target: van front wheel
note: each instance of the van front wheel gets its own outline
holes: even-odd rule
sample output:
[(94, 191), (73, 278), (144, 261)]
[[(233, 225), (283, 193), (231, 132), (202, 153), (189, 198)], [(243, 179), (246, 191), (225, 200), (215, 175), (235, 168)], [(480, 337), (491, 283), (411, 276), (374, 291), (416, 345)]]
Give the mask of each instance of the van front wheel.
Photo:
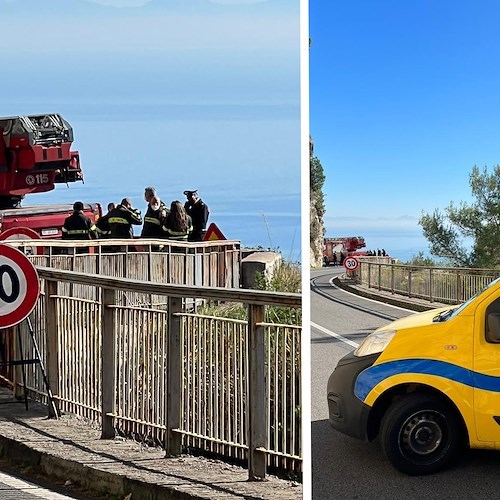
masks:
[(385, 454), (396, 469), (408, 475), (421, 475), (433, 473), (447, 466), (456, 455), (461, 444), (462, 438), (461, 426), (455, 411), (448, 404), (434, 396), (426, 394), (412, 394), (404, 397), (393, 404), (386, 413), (382, 421), (381, 430), (381, 441)]

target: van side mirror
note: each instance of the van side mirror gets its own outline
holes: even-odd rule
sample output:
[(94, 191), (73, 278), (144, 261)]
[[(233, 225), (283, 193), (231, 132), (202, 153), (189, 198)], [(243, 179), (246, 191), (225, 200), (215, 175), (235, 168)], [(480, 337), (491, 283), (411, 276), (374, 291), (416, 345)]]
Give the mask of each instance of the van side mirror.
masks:
[(486, 338), (488, 342), (495, 343), (500, 343), (500, 313), (489, 313), (487, 316), (487, 327)]

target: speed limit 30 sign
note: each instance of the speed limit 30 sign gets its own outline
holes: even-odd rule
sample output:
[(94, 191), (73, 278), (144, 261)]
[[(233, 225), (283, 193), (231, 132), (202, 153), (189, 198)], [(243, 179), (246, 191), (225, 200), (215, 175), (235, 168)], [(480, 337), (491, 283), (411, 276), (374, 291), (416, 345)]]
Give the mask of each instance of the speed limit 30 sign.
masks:
[(16, 325), (26, 318), (31, 312), (35, 306), (40, 293), (40, 284), (38, 274), (35, 268), (29, 259), (21, 252), (15, 248), (4, 244), (0, 244), (0, 328), (6, 328)]
[(357, 259), (353, 257), (347, 257), (344, 261), (344, 267), (348, 270), (352, 271), (358, 268), (359, 263)]

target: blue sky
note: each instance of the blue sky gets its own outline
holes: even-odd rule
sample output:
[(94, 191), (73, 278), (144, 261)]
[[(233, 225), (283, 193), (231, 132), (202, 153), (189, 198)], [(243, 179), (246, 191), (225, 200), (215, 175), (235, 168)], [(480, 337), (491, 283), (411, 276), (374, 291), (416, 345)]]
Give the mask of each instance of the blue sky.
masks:
[[(300, 89), (299, 0), (151, 0), (147, 2), (136, 0), (0, 0), (0, 65), (4, 69), (0, 80), (1, 116), (58, 112), (74, 127), (74, 147), (80, 152), (86, 185), (57, 186), (56, 191), (27, 197), (24, 205), (72, 201), (76, 198), (106, 204), (128, 196), (136, 206), (144, 211), (143, 188), (147, 185), (154, 185), (167, 202), (183, 197), (183, 189), (197, 189), (211, 208), (211, 221), (222, 224), (221, 230), (230, 239), (241, 239), (243, 244), (279, 247), (288, 250), (293, 240), (296, 254), (300, 246)], [(263, 213), (267, 219), (270, 231), (263, 220)]]
[(500, 42), (497, 35), (497, 22), (500, 17), (500, 3), (490, 0), (478, 2), (454, 0), (377, 0), (329, 1), (311, 0), (309, 12), (312, 44), (310, 51), (310, 124), (315, 150), (325, 170), (326, 218), (327, 236), (364, 234), (369, 247), (393, 249), (410, 247), (427, 248), (418, 222), (421, 213), (448, 206), (450, 201), (470, 201), (469, 175), (474, 165), (491, 167), (500, 162), (500, 143), (498, 136), (500, 121)]

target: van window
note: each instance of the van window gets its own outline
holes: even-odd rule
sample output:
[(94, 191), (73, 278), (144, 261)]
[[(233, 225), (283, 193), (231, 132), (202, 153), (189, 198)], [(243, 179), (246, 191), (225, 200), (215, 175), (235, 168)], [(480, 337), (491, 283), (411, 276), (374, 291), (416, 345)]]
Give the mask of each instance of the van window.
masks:
[(494, 343), (500, 343), (500, 298), (497, 298), (488, 306), (486, 310), (485, 327), (485, 334), (487, 342)]
[(454, 318), (473, 301), (477, 297), (485, 291), (491, 287), (493, 287), (496, 283), (500, 282), (500, 278), (497, 278), (488, 284), (488, 285), (471, 297), (465, 302), (461, 304), (458, 308), (454, 309), (450, 316), (445, 319), (447, 319)]

